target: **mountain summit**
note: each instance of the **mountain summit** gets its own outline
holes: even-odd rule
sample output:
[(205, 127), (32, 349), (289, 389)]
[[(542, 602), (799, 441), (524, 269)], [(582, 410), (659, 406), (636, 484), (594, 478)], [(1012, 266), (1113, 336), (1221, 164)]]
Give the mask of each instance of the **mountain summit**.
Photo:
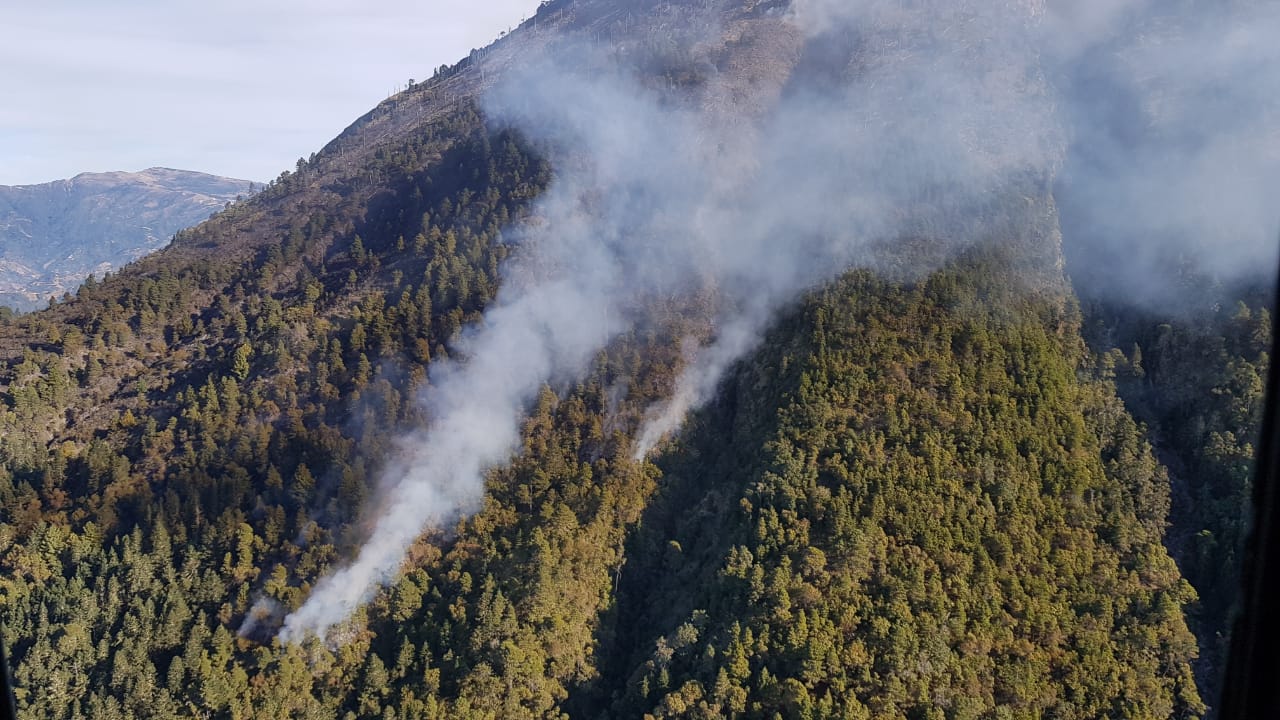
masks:
[(252, 182), (206, 174), (158, 167), (136, 172), (83, 173), (72, 178), (34, 185), (0, 186), (0, 303), (26, 310), (41, 305), (43, 300), (75, 289), (86, 276), (112, 270), (164, 246), (176, 232), (199, 223), (237, 197), (250, 193)]

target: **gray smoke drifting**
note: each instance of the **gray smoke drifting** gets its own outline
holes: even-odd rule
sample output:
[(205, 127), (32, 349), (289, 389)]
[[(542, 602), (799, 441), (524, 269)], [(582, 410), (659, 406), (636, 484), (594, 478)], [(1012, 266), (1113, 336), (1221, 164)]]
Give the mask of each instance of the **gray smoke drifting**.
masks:
[(469, 334), (459, 345), (468, 362), (440, 362), (431, 369), (432, 390), (425, 399), (434, 420), (431, 432), (404, 440), (402, 457), (385, 472), (390, 480), (375, 527), (354, 562), (322, 580), (302, 607), (287, 617), (280, 637), (295, 642), (309, 633), (324, 635), (330, 627), (346, 618), (396, 573), (408, 548), (427, 526), (441, 526), (462, 513), (473, 511), (482, 497), (484, 471), (508, 459), (518, 444), (520, 412), (552, 374), (581, 367), (615, 332), (604, 317), (583, 317), (582, 308), (598, 308), (615, 280), (615, 269), (599, 248), (583, 242), (584, 237), (567, 231), (548, 253), (581, 253), (579, 269), (591, 268), (592, 274), (555, 272), (534, 286), (523, 286), (515, 279), (511, 288), (501, 293), (494, 308), (486, 314), (484, 326)]
[(687, 367), (679, 378), (670, 398), (650, 409), (635, 442), (633, 460), (642, 461), (662, 439), (679, 428), (690, 409), (698, 407), (711, 398), (725, 370), (735, 361), (754, 347), (762, 327), (759, 321), (764, 315), (748, 313), (738, 315), (718, 329), (716, 341), (707, 347), (699, 347), (690, 353), (689, 346), (696, 341), (690, 338), (685, 340)]
[(458, 358), (431, 368), (430, 430), (405, 440), (403, 457), (390, 468), (372, 534), (353, 562), (320, 582), (307, 602), (287, 619), (280, 637), (288, 642), (329, 631), (396, 575), (409, 545), (428, 527), (439, 527), (476, 508), (483, 497), (485, 472), (507, 461), (519, 447), (519, 419), (544, 382), (580, 376), (595, 353), (620, 334), (646, 324), (649, 299), (689, 297), (713, 289), (716, 334), (704, 347), (686, 347), (687, 366), (670, 399), (649, 411), (633, 454), (640, 460), (694, 408), (708, 399), (727, 368), (750, 350), (781, 307), (853, 267), (880, 267), (882, 249), (898, 238), (928, 238), (945, 251), (913, 269), (922, 272), (952, 249), (984, 236), (983, 211), (1046, 189), (1070, 155), (1066, 141), (1079, 112), (1053, 85), (1101, 43), (1113, 43), (1114, 12), (1137, 17), (1141, 4), (1085, 3), (1056, 14), (1039, 2), (916, 2), (804, 0), (756, 40), (761, 61), (717, 64), (715, 56), (746, 31), (730, 16), (681, 55), (703, 77), (694, 91), (673, 92), (640, 70), (632, 54), (567, 42), (510, 70), (485, 99), (485, 111), (493, 123), (514, 127), (547, 150), (558, 172), (526, 228), (494, 305), (462, 341)]
[(1056, 16), (1055, 44), (1049, 45), (1073, 142), (1056, 190), (1062, 212), (1072, 275), (1081, 293), (1123, 303), (1174, 309), (1185, 302), (1175, 266), (1184, 264), (1223, 281), (1274, 281), (1280, 233), (1280, 43), (1280, 4), (1269, 2), (1161, 2), (1132, 0), (1124, 3), (1089, 2), (1073, 14)]

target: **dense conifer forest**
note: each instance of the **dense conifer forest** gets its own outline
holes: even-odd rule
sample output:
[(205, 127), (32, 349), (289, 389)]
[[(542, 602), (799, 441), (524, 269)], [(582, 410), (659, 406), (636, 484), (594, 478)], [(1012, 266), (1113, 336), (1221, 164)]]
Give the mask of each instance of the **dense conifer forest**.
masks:
[(1232, 615), (1236, 611), (1242, 555), (1252, 511), (1252, 471), (1272, 347), (1273, 292), (1268, 288), (1232, 286), (1222, 287), (1200, 273), (1192, 273), (1189, 296), (1205, 300), (1189, 307), (1177, 306), (1171, 311), (1121, 309), (1105, 301), (1090, 302), (1085, 336), (1101, 351), (1100, 361), (1134, 417), (1146, 424), (1161, 461), (1169, 468), (1173, 498), (1167, 543), (1187, 578), (1198, 591), (1199, 600), (1190, 609), (1189, 620), (1200, 640), (1202, 657), (1197, 669), (1203, 685), (1211, 692), (1221, 683)]
[[(418, 539), (397, 579), (325, 641), (282, 645), (275, 633), (321, 578), (358, 548), (399, 437), (430, 424), (420, 402), (430, 362), (448, 356), (498, 293), (504, 260), (519, 251), (513, 229), (539, 221), (535, 202), (556, 179), (544, 152), (516, 132), (492, 126), (473, 103), (440, 90), (466, 73), (463, 63), (411, 92), (431, 98), (432, 115), (410, 131), (399, 100), (382, 105), (322, 152), (152, 255), (35, 314), (0, 314), (0, 618), (11, 652), (21, 718), (904, 718), (1199, 718), (1209, 711), (1241, 547), (1252, 450), (1271, 343), (1268, 291), (1231, 291), (1193, 315), (1132, 314), (1076, 295), (1062, 271), (1058, 235), (1009, 225), (919, 274), (852, 270), (789, 306), (754, 352), (732, 368), (713, 400), (644, 461), (634, 460), (634, 438), (649, 406), (670, 394), (682, 365), (681, 338), (714, 334), (711, 308), (660, 298), (653, 322), (610, 343), (581, 380), (547, 384), (522, 419), (522, 453), (489, 475), (479, 511)], [(927, 238), (898, 252), (929, 254)], [(1051, 197), (1011, 200), (1051, 209)]]

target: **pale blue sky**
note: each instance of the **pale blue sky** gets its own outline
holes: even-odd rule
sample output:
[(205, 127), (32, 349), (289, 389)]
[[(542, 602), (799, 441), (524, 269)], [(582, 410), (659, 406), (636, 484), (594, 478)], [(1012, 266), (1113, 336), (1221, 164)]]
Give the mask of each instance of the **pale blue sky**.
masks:
[(265, 182), (324, 145), (350, 123), (411, 78), (426, 80), (440, 64), (452, 63), (535, 12), (537, 0), (25, 0), (0, 1), (0, 184), (30, 184), (71, 176), (83, 171), (136, 170), (162, 165)]

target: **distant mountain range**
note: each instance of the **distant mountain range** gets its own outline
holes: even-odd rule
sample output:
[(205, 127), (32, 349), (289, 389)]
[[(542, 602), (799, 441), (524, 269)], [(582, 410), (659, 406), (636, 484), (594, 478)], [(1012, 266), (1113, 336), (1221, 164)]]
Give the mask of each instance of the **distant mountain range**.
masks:
[(166, 245), (175, 232), (199, 223), (233, 199), (251, 192), (252, 182), (180, 170), (153, 168), (138, 172), (83, 173), (73, 178), (35, 185), (0, 186), (0, 304), (25, 311), (44, 304), (51, 297), (75, 290), (88, 274), (110, 271)]

